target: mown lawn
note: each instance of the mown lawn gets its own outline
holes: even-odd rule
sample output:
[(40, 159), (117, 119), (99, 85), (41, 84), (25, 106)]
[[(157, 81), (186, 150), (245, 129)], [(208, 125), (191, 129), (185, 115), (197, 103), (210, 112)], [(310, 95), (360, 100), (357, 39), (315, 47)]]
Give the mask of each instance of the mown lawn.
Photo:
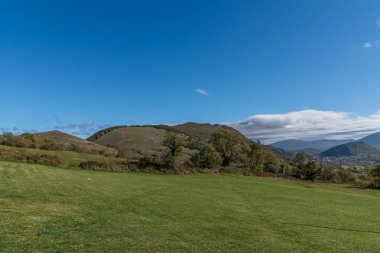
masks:
[(330, 252), (380, 252), (380, 191), (356, 189), (341, 185), (311, 184), (278, 179), (221, 175), (164, 175), (83, 171), (54, 168), (20, 163), (0, 162), (0, 252), (7, 252)]

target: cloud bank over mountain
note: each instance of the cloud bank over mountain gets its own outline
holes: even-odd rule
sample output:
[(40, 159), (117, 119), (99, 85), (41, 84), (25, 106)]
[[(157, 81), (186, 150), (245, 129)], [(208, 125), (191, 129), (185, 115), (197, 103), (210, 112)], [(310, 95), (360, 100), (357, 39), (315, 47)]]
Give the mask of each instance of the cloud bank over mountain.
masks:
[(324, 111), (314, 110), (310, 109), (282, 114), (274, 114), (254, 115), (243, 121), (227, 123), (229, 126), (233, 127), (241, 132), (249, 138), (256, 140), (257, 139), (267, 144), (282, 140), (291, 139), (316, 140), (317, 139), (356, 139), (361, 138), (369, 134), (380, 131), (380, 110), (373, 114), (365, 117), (346, 112)]

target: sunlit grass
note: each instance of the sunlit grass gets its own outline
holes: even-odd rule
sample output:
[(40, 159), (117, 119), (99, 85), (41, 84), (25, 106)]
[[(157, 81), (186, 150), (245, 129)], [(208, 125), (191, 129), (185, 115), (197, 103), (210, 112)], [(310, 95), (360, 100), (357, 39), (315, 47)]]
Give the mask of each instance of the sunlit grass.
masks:
[(277, 179), (223, 175), (164, 175), (98, 172), (61, 169), (20, 163), (0, 162), (0, 251), (9, 252), (272, 252), (380, 252), (380, 192), (373, 190), (361, 190), (342, 185), (313, 184)]

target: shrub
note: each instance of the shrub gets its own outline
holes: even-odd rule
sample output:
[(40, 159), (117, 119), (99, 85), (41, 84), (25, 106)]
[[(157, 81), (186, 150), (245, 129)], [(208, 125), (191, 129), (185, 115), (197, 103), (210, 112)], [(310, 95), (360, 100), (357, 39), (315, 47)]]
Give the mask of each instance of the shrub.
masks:
[(118, 150), (118, 152), (116, 156), (116, 157), (121, 158), (128, 158), (129, 157), (127, 152), (123, 150)]
[(39, 148), (43, 150), (64, 150), (65, 148), (63, 146), (59, 145), (51, 140), (46, 139), (42, 139), (40, 142), (40, 144)]
[(11, 161), (20, 161), (24, 160), (25, 156), (25, 155), (20, 152), (15, 150), (1, 149), (0, 152), (0, 160)]
[(89, 147), (88, 149), (87, 147), (75, 144), (70, 144), (70, 146), (68, 148), (69, 151), (71, 151), (79, 153), (90, 153)]
[(338, 183), (342, 182), (341, 181), (339, 175), (336, 170), (330, 167), (324, 167), (321, 172), (321, 174), (320, 179), (325, 182)]
[(30, 143), (25, 139), (19, 136), (8, 136), (10, 137), (6, 137), (5, 140), (3, 140), (1, 144), (4, 145), (14, 147), (19, 147), (28, 148), (30, 147)]
[(152, 157), (146, 156), (144, 156), (140, 158), (138, 162), (138, 167), (141, 169), (152, 168), (157, 169), (162, 166)]
[(380, 165), (379, 165), (374, 168), (372, 168), (369, 172), (369, 176), (371, 184), (370, 186), (373, 188), (380, 188)]
[(167, 133), (162, 143), (162, 145), (166, 147), (168, 151), (162, 156), (163, 166), (166, 168), (172, 169), (175, 167), (176, 159), (178, 155), (181, 151), (183, 146), (184, 146), (184, 141), (175, 134), (171, 132)]
[(82, 169), (86, 170), (103, 171), (127, 171), (128, 169), (128, 164), (124, 163), (118, 163), (106, 161), (84, 161), (80, 163), (79, 168)]
[(357, 187), (361, 189), (365, 189), (366, 188), (371, 187), (371, 183), (369, 181), (361, 179), (357, 179), (354, 184)]
[(338, 173), (340, 180), (342, 183), (353, 184), (357, 181), (358, 177), (357, 175), (351, 172), (341, 171), (336, 172)]
[(229, 166), (231, 163), (239, 161), (249, 148), (249, 144), (238, 132), (230, 130), (222, 130), (215, 132), (212, 136), (210, 141), (211, 143), (222, 158), (222, 166)]
[(216, 168), (221, 165), (222, 159), (218, 152), (215, 149), (212, 145), (208, 144), (206, 144), (201, 150), (201, 151), (195, 154), (191, 157), (191, 161), (192, 163), (195, 167), (203, 168), (212, 169)]
[(44, 154), (32, 154), (26, 156), (26, 162), (39, 164), (44, 165), (53, 166), (58, 167), (65, 163), (64, 162), (64, 161), (55, 156), (48, 155)]
[(49, 155), (43, 154), (29, 154), (22, 152), (14, 150), (7, 150), (3, 149), (5, 150), (0, 150), (0, 160), (23, 162), (39, 164), (43, 165), (54, 166), (58, 167), (64, 164), (64, 161), (63, 161), (57, 157)]

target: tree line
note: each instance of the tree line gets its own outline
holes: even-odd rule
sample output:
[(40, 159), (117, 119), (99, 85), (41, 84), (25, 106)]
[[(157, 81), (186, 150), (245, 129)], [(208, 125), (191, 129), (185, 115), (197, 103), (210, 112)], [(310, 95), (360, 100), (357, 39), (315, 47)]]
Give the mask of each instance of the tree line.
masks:
[[(233, 173), (245, 175), (273, 176), (300, 179), (301, 180), (317, 181), (335, 183), (343, 183), (354, 184), (360, 187), (364, 187), (380, 188), (380, 166), (374, 166), (369, 169), (368, 175), (360, 175), (347, 171), (343, 171), (332, 165), (324, 165), (316, 161), (310, 160), (305, 153), (298, 153), (291, 159), (286, 159), (276, 154), (274, 150), (262, 144), (258, 141), (254, 142), (247, 139), (239, 133), (233, 130), (227, 129), (223, 129), (214, 133), (206, 143), (200, 143), (193, 140), (195, 139), (187, 140), (174, 133), (169, 131), (166, 135), (162, 143), (166, 150), (161, 157), (154, 157), (144, 156), (140, 158), (138, 162), (131, 162), (113, 163), (102, 161), (86, 161), (80, 166), (81, 168), (90, 169), (114, 170), (128, 170), (133, 167), (139, 170), (150, 170), (164, 172), (182, 171), (189, 172), (198, 172), (196, 171), (210, 172)], [(0, 136), (0, 145), (22, 148), (29, 148), (46, 150), (71, 151), (85, 153), (82, 147), (78, 147), (71, 145), (67, 147), (57, 144), (51, 140), (40, 138), (36, 134), (28, 133), (17, 136), (10, 133), (5, 133)], [(178, 158), (183, 151), (184, 147), (191, 147), (197, 151), (186, 161), (179, 162)], [(20, 154), (16, 154), (16, 160), (22, 160)], [(34, 158), (27, 157), (26, 161), (37, 160)], [(11, 157), (9, 152), (2, 157)]]
[[(246, 175), (261, 175), (278, 176), (313, 181), (354, 184), (360, 187), (364, 187), (380, 188), (380, 165), (370, 168), (368, 175), (360, 175), (347, 171), (343, 171), (332, 165), (323, 165), (317, 161), (309, 160), (307, 154), (303, 152), (297, 154), (291, 159), (285, 159), (276, 154), (272, 149), (258, 142), (249, 141), (237, 132), (226, 129), (217, 132), (212, 135), (208, 143), (203, 144), (197, 153), (193, 155), (185, 166), (196, 168), (220, 170), (222, 172), (231, 172)], [(163, 167), (168, 169), (173, 168), (177, 165), (176, 160), (183, 147), (185, 146), (185, 141), (173, 133), (168, 132), (162, 144), (168, 149), (163, 158)]]

